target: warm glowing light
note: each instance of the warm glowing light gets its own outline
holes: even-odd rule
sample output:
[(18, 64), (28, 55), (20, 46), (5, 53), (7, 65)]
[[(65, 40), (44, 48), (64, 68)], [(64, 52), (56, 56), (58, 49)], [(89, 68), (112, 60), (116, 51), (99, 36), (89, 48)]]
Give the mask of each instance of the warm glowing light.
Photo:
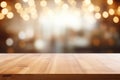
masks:
[(3, 8), (5, 9), (2, 9), (1, 13), (2, 11), (2, 14), (7, 14), (8, 13), (8, 9), (7, 8)]
[(101, 14), (100, 13), (96, 13), (95, 16), (96, 19), (100, 19), (101, 18)]
[(16, 3), (15, 6), (16, 9), (18, 10), (22, 8), (22, 5), (20, 3)]
[(37, 39), (39, 40), (36, 40), (34, 44), (35, 48), (39, 50), (43, 50), (45, 48), (45, 44), (43, 40)]
[(12, 19), (14, 16), (13, 12), (8, 12), (7, 17), (8, 19)]
[[(85, 26), (84, 29), (87, 30), (93, 30), (95, 27), (96, 20), (93, 14), (91, 13), (86, 13), (85, 15), (84, 13), (84, 17), (80, 20), (83, 20), (83, 25), (81, 26)], [(85, 25), (84, 23), (85, 21)]]
[(72, 5), (73, 6), (77, 5), (76, 4), (76, 1), (74, 0), (68, 0), (68, 3)]
[(54, 0), (55, 3), (58, 4), (62, 1), (60, 0)]
[(4, 19), (5, 18), (4, 14), (0, 13), (0, 20)]
[(23, 19), (23, 20), (28, 21), (30, 18), (28, 14), (23, 14), (21, 15)]
[(47, 1), (46, 0), (42, 0), (41, 2), (40, 0), (40, 4), (42, 7), (46, 7), (47, 5)]
[(91, 4), (91, 0), (84, 0), (83, 4), (86, 5), (87, 5)]
[(34, 13), (31, 13), (31, 17), (32, 19), (36, 19), (38, 17), (36, 12), (32, 12)]
[(110, 15), (114, 15), (115, 12), (114, 9), (109, 9), (109, 13)]
[(88, 8), (89, 11), (92, 12), (95, 10), (94, 5), (92, 3)]
[(65, 10), (69, 8), (68, 4), (63, 4), (62, 8)]
[(3, 1), (1, 3), (1, 7), (3, 8), (7, 7), (7, 2)]
[[(72, 29), (75, 31), (79, 31), (79, 30), (83, 29), (83, 25), (85, 29), (89, 30), (93, 30), (95, 26), (96, 20), (93, 13), (91, 12), (90, 14), (89, 12), (81, 13), (83, 12), (77, 9), (67, 10), (71, 8), (72, 7), (65, 3), (61, 6), (62, 8), (62, 10), (58, 10), (54, 11), (55, 10), (49, 10), (45, 12), (47, 13), (44, 13), (44, 14), (40, 16), (39, 20), (41, 25), (42, 25), (43, 29), (46, 29), (42, 31), (45, 31), (45, 33), (47, 29), (48, 30), (51, 32), (52, 32), (51, 29), (53, 29), (53, 33), (54, 31), (55, 35), (60, 34), (65, 34), (61, 32), (63, 31), (67, 28)], [(89, 4), (93, 6), (89, 8), (91, 9), (89, 10), (94, 11), (94, 6), (93, 4)], [(99, 16), (98, 14), (97, 18), (101, 17), (101, 15)], [(85, 23), (85, 24), (82, 23), (86, 22)]]
[[(69, 28), (73, 29), (73, 30), (77, 31), (77, 30), (79, 31), (81, 29), (81, 23), (83, 23), (81, 22), (81, 19), (79, 19), (79, 16), (76, 15), (75, 14), (66, 14), (66, 15), (63, 15), (63, 19), (64, 19), (63, 21), (64, 21), (63, 23), (65, 22), (65, 24), (67, 24), (69, 26)], [(66, 17), (66, 19), (64, 17)], [(65, 21), (64, 20), (65, 20)]]
[(35, 6), (35, 1), (33, 0), (29, 0), (28, 2), (29, 6), (33, 6), (31, 7)]
[(117, 10), (117, 14), (120, 15), (120, 5)]
[(107, 0), (108, 5), (112, 5), (113, 4), (113, 0)]
[(106, 11), (104, 11), (102, 15), (103, 15), (103, 18), (108, 18), (109, 16), (108, 12)]
[(12, 38), (8, 38), (6, 41), (6, 45), (8, 46), (12, 46), (14, 42)]
[(118, 23), (119, 21), (119, 19), (116, 15), (113, 19), (114, 24), (115, 23)]
[(23, 0), (24, 2), (28, 2), (28, 0)]
[(27, 37), (26, 36), (25, 32), (21, 31), (21, 33), (20, 31), (18, 35), (19, 39), (23, 40)]
[(62, 11), (65, 13), (60, 12), (62, 13), (58, 12), (60, 13), (55, 13), (51, 11), (49, 11), (49, 13), (45, 16), (41, 17), (43, 18), (39, 17), (41, 18), (39, 19), (41, 24), (45, 27), (44, 28), (46, 27), (48, 30), (50, 27), (51, 26), (55, 26), (56, 31), (55, 29), (56, 34), (59, 33), (57, 34), (61, 33), (61, 30), (65, 29), (67, 27), (72, 28), (74, 30), (80, 30), (81, 28), (81, 22), (82, 24), (80, 16), (78, 14), (70, 13), (72, 12), (68, 12), (64, 11), (66, 12)]
[(95, 6), (95, 11), (98, 12), (100, 11), (100, 7), (99, 6)]

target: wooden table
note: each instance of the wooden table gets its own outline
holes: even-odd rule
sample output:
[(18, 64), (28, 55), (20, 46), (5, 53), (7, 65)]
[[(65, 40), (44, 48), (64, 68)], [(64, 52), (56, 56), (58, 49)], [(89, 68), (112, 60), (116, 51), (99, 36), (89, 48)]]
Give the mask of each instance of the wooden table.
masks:
[[(113, 75), (114, 74), (120, 74), (120, 54), (59, 54), (55, 53), (57, 54), (0, 54), (0, 73), (1, 75), (5, 75), (10, 76), (7, 74), (12, 74), (16, 75), (21, 74), (29, 74), (35, 75), (33, 74), (39, 75), (37, 74), (46, 75), (52, 75), (56, 74), (67, 75), (75, 76), (79, 74), (79, 75), (83, 75), (100, 74), (100, 75), (105, 74)], [(47, 80), (46, 78), (45, 80)]]

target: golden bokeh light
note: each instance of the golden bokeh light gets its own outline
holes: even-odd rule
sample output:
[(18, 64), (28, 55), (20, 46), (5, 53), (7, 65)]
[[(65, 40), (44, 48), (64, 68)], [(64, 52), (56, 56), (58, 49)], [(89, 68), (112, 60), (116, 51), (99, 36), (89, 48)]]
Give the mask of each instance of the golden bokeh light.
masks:
[(120, 5), (117, 10), (117, 13), (120, 17)]
[(86, 5), (87, 5), (91, 4), (91, 0), (84, 0), (83, 4)]
[(8, 9), (7, 8), (3, 8), (5, 9), (2, 9), (1, 13), (2, 11), (2, 14), (7, 14), (8, 13)]
[(95, 16), (96, 19), (100, 19), (101, 18), (101, 14), (100, 13), (96, 13)]
[(8, 19), (12, 19), (14, 17), (14, 13), (12, 12), (8, 12), (7, 17)]
[(62, 1), (60, 0), (54, 0), (55, 3), (58, 4)]
[(1, 5), (2, 9), (3, 8), (7, 7), (7, 2), (3, 1), (2, 1), (0, 5)]
[(109, 13), (110, 15), (114, 15), (115, 13), (114, 9), (109, 9)]
[(108, 12), (106, 11), (105, 10), (102, 14), (103, 18), (108, 18), (109, 16)]
[(110, 5), (114, 4), (113, 3), (113, 0), (107, 0), (107, 4)]
[(28, 2), (29, 6), (33, 7), (34, 5), (35, 7), (35, 1), (33, 0), (29, 0)]
[(21, 3), (16, 3), (15, 6), (16, 9), (18, 10), (22, 8), (22, 7)]
[(23, 20), (28, 21), (30, 18), (28, 14), (23, 14), (22, 16)]
[(40, 0), (40, 6), (45, 7), (47, 6), (47, 1), (46, 0), (42, 0), (41, 2)]
[(92, 3), (90, 6), (89, 4), (88, 10), (91, 12), (93, 12), (95, 9), (94, 5)]
[(116, 15), (113, 19), (114, 24), (115, 23), (118, 23), (119, 21), (119, 19)]
[(0, 20), (4, 19), (5, 17), (5, 15), (1, 13), (0, 14)]
[(99, 12), (100, 11), (100, 7), (99, 6), (95, 6), (95, 12)]
[(24, 2), (28, 2), (30, 0), (23, 0)]

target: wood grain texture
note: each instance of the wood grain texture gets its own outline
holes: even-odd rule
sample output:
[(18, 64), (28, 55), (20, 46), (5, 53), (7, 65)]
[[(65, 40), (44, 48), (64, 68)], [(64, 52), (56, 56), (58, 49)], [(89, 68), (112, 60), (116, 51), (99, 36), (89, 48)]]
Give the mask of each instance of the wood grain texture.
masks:
[(120, 74), (120, 54), (0, 54), (0, 74)]

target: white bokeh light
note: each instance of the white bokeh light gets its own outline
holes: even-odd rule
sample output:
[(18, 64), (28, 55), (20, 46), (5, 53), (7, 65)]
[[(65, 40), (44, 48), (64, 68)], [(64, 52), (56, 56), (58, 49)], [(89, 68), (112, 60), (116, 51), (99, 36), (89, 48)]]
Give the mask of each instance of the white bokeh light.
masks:
[(6, 41), (6, 45), (8, 46), (12, 46), (14, 43), (13, 39), (12, 38), (8, 38)]
[(76, 14), (75, 11), (70, 11), (64, 10), (66, 11), (62, 10), (64, 11), (52, 12), (51, 14), (47, 13), (49, 14), (43, 14), (45, 15), (41, 17), (40, 16), (39, 21), (45, 31), (43, 32), (47, 32), (47, 30), (51, 30), (52, 27), (52, 31), (56, 33), (57, 34), (62, 34), (63, 31), (68, 28), (72, 29), (76, 31), (78, 31), (84, 28), (84, 29), (89, 30), (90, 30), (94, 29), (96, 22), (96, 20), (93, 14), (91, 13), (87, 14), (89, 13), (83, 13), (79, 11), (78, 13), (76, 9)]
[(21, 33), (20, 31), (18, 35), (19, 39), (23, 40), (27, 37), (26, 36), (25, 32), (21, 31)]
[(35, 41), (34, 44), (35, 48), (38, 50), (43, 50), (45, 47), (45, 42), (42, 40), (39, 39)]

